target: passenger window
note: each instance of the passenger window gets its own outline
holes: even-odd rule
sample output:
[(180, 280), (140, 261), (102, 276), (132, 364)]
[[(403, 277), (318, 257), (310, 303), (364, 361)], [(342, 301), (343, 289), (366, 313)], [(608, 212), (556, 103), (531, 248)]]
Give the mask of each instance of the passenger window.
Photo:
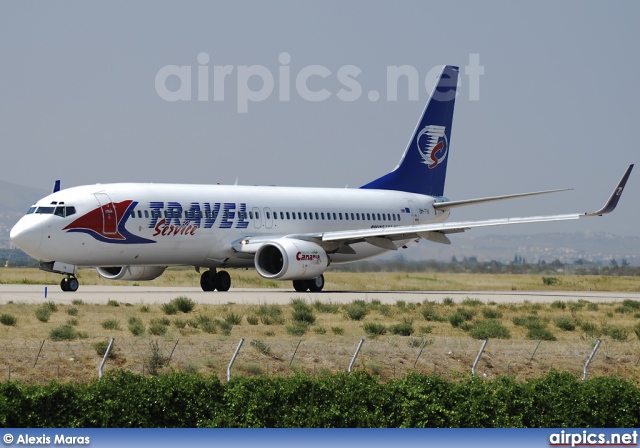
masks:
[(315, 219), (318, 220), (319, 220), (319, 216), (318, 212), (315, 212)]
[(305, 211), (303, 214), (305, 220), (307, 220), (307, 214)]
[(367, 215), (367, 220), (371, 220), (370, 214), (369, 213), (365, 214)]
[(292, 212), (292, 219), (295, 220), (296, 218), (296, 213), (294, 212)]
[(286, 219), (289, 220), (290, 218), (290, 213), (288, 212), (286, 212)]
[(331, 213), (327, 213), (327, 220), (331, 220)]
[(280, 212), (280, 219), (284, 219), (282, 220), (286, 219), (284, 217), (284, 212)]
[(249, 216), (252, 221), (254, 218), (253, 211), (249, 211)]
[(339, 213), (339, 219), (342, 220), (343, 218), (343, 217), (342, 213)]
[(333, 214), (333, 219), (336, 220), (337, 220), (337, 216), (335, 212)]
[(255, 216), (256, 214), (256, 219), (260, 219), (260, 215), (258, 211), (256, 211)]
[(270, 218), (270, 214), (267, 210), (266, 214), (266, 218), (268, 219), (272, 219)]
[(321, 219), (324, 220), (325, 220), (325, 216), (323, 212), (321, 212), (320, 215), (321, 215)]
[(145, 210), (144, 213), (145, 218), (149, 218), (149, 211), (147, 210)]

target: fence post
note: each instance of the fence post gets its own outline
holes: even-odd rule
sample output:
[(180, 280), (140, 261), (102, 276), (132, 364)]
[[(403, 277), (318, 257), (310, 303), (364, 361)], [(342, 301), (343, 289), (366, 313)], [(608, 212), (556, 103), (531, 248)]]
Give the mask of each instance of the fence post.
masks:
[(475, 373), (476, 367), (488, 342), (488, 338), (484, 340), (480, 350), (476, 358), (472, 367), (472, 376), (475, 376)]
[(230, 381), (231, 377), (231, 369), (240, 350), (243, 344), (244, 340), (242, 337), (233, 356), (228, 366), (227, 371), (227, 381)]
[(426, 345), (426, 339), (423, 338), (422, 345), (419, 353), (414, 363), (414, 368), (416, 367), (418, 360)]
[(529, 365), (532, 361), (538, 349), (540, 344), (541, 344), (542, 340), (540, 340), (536, 346), (536, 347), (533, 352), (530, 358), (529, 363)]
[(33, 367), (35, 368), (40, 354), (46, 340), (43, 340), (39, 350)]
[[(112, 348), (115, 339), (111, 337), (111, 339), (103, 357), (103, 359), (100, 365), (99, 370), (99, 378), (102, 378), (104, 366)], [(144, 364), (143, 366), (143, 376), (144, 374)]]
[(301, 344), (302, 338), (298, 343), (298, 344), (293, 354), (289, 364), (289, 366), (290, 368), (294, 359), (300, 344)]
[(360, 350), (363, 344), (364, 340), (365, 339), (361, 339), (359, 344), (354, 355), (350, 364), (348, 368), (348, 372), (351, 373), (352, 369)]
[(166, 364), (168, 365), (170, 362), (172, 358), (172, 356), (179, 342), (179, 339), (177, 339), (175, 344), (171, 352)]
[(582, 381), (585, 381), (587, 377), (587, 370), (589, 365), (597, 350), (602, 340), (598, 339), (593, 349), (591, 354), (587, 360), (584, 367), (583, 372), (583, 376)]

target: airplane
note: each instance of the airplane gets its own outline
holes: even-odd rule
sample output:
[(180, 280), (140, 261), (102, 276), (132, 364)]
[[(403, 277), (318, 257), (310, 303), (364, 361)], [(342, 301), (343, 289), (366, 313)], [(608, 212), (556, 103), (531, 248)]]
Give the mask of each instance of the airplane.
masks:
[(200, 286), (205, 291), (228, 291), (232, 283), (227, 268), (253, 268), (265, 279), (291, 280), (296, 291), (321, 292), (324, 286), (324, 273), (330, 264), (353, 262), (398, 249), (421, 239), (450, 245), (449, 235), (480, 227), (579, 219), (607, 214), (614, 210), (633, 167), (629, 166), (605, 205), (595, 212), (455, 222), (447, 222), (453, 208), (567, 190), (550, 190), (455, 201), (444, 197), (444, 189), (459, 68), (445, 65), (398, 165), (390, 172), (356, 189), (263, 186), (130, 183), (98, 184), (61, 189), (59, 180), (55, 183), (53, 192), (33, 205), (10, 231), (10, 243), (40, 261), (40, 269), (64, 275), (60, 284), (62, 291), (77, 291), (79, 284), (76, 275), (79, 268), (95, 268), (102, 277), (114, 280), (151, 280), (161, 275), (168, 266), (191, 266), (201, 273)]

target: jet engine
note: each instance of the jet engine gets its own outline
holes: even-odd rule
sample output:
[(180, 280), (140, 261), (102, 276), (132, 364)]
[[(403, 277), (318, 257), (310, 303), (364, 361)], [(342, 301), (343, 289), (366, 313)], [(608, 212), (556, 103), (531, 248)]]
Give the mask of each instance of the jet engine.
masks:
[(315, 243), (307, 241), (286, 238), (282, 238), (264, 244), (257, 250), (254, 261), (258, 274), (267, 279), (290, 280), (310, 280), (320, 276), (327, 268), (329, 264), (329, 257), (322, 247)]
[(110, 280), (126, 280), (130, 281), (143, 280), (151, 280), (160, 276), (166, 268), (166, 266), (126, 266), (122, 267), (98, 267), (97, 271), (101, 276)]

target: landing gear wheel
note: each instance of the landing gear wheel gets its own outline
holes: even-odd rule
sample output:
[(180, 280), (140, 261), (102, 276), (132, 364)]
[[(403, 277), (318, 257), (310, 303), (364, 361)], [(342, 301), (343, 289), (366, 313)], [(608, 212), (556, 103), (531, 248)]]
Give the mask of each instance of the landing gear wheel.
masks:
[(214, 291), (215, 287), (213, 279), (215, 274), (208, 270), (209, 271), (204, 271), (201, 276), (200, 283), (201, 287), (203, 291)]
[(66, 277), (61, 280), (60, 285), (62, 291), (67, 292), (74, 292), (78, 290), (79, 284), (78, 280), (74, 277)]
[(229, 290), (231, 286), (231, 279), (229, 274), (225, 271), (220, 271), (213, 276), (213, 281), (216, 290), (223, 292)]
[(314, 278), (316, 279), (308, 280), (307, 283), (308, 287), (311, 292), (321, 292), (324, 286), (324, 279), (323, 275), (319, 275), (321, 276)]
[(295, 291), (300, 292), (305, 292), (309, 289), (308, 282), (304, 280), (296, 280), (292, 281)]
[(68, 291), (73, 292), (77, 291), (79, 286), (79, 283), (77, 279), (73, 277), (72, 277), (68, 279), (67, 287), (68, 285)]

